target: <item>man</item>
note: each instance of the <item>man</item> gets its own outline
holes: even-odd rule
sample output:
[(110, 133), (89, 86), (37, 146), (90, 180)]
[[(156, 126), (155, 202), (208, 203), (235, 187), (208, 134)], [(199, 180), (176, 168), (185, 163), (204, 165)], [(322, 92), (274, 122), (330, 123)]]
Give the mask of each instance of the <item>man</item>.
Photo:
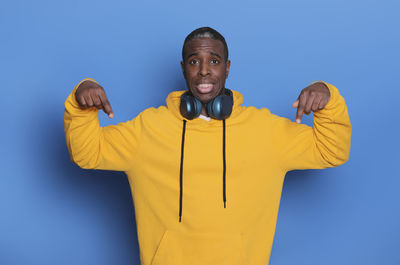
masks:
[[(350, 147), (351, 127), (345, 102), (335, 86), (322, 81), (316, 82), (302, 90), (292, 107), (297, 108), (296, 123), (271, 113), (268, 109), (242, 106), (243, 98), (239, 92), (225, 88), (225, 81), (229, 73), (230, 64), (226, 42), (218, 32), (205, 26), (194, 31), (187, 36), (183, 45), (181, 66), (189, 91), (174, 91), (168, 95), (165, 106), (146, 109), (130, 121), (104, 127), (99, 126), (98, 109), (102, 109), (111, 119), (114, 113), (103, 89), (94, 79), (85, 79), (75, 86), (65, 103), (65, 130), (67, 144), (72, 161), (83, 168), (126, 171), (132, 191), (136, 217), (141, 265), (266, 265), (269, 260), (275, 229), (282, 187), (286, 172), (295, 169), (317, 169), (338, 166), (348, 161)], [(314, 127), (300, 124), (303, 113), (314, 112)]]

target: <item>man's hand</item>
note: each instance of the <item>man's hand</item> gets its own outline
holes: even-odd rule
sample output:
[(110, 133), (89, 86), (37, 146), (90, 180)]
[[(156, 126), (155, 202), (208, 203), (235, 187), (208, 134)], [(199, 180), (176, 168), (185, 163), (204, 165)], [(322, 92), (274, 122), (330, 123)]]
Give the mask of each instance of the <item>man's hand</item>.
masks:
[(79, 104), (82, 109), (86, 109), (91, 107), (95, 107), (99, 109), (103, 109), (103, 111), (107, 114), (109, 118), (113, 118), (113, 111), (111, 106), (106, 96), (104, 89), (98, 83), (87, 80), (80, 84), (78, 88), (75, 93), (75, 97)]
[(330, 93), (329, 89), (325, 84), (321, 82), (317, 82), (310, 85), (302, 90), (298, 98), (292, 105), (293, 108), (297, 108), (296, 122), (300, 124), (303, 114), (309, 115), (311, 111), (317, 111), (323, 109), (328, 102), (330, 98)]

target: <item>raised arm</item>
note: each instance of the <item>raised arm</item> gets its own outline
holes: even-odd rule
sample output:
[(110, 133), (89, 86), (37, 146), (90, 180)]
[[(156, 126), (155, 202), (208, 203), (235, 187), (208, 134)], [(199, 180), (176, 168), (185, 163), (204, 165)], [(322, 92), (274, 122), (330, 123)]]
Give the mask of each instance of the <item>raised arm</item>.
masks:
[(124, 171), (129, 170), (135, 157), (139, 143), (141, 127), (141, 114), (131, 120), (123, 123), (101, 127), (98, 118), (98, 110), (102, 108), (110, 118), (113, 117), (113, 112), (105, 94), (104, 90), (94, 79), (86, 78), (77, 84), (65, 102), (64, 122), (64, 126), (67, 146), (69, 151), (71, 160), (79, 166), (86, 169), (98, 169)]
[(350, 150), (352, 129), (345, 100), (339, 93), (338, 89), (334, 86), (321, 80), (319, 84), (313, 84), (308, 87), (322, 85), (329, 89), (328, 97), (324, 103), (323, 97), (313, 95), (312, 98), (318, 100), (314, 102), (305, 100), (311, 98), (310, 90), (304, 95), (300, 94), (299, 99), (292, 106), (298, 108), (296, 117), (296, 121), (300, 119), (303, 112), (307, 114), (311, 109), (314, 113), (313, 128), (307, 125), (294, 122), (286, 118), (281, 117), (272, 114), (273, 120), (273, 131), (275, 132), (276, 146), (279, 159), (282, 168), (286, 171), (298, 169), (318, 169), (338, 166), (343, 164), (348, 160)]

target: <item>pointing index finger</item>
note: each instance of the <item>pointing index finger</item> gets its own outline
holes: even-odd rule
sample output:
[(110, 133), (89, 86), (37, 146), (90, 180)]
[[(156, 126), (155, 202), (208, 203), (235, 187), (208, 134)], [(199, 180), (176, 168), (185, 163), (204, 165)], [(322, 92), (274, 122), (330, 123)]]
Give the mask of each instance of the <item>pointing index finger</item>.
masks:
[(113, 112), (111, 105), (108, 100), (105, 94), (106, 93), (101, 93), (99, 96), (100, 99), (102, 103), (103, 107), (103, 111), (107, 114), (109, 118), (113, 118), (114, 115)]
[(299, 100), (296, 116), (296, 121), (297, 123), (301, 123), (302, 117), (304, 112), (305, 104), (306, 99), (304, 94), (302, 94), (300, 95), (298, 100)]

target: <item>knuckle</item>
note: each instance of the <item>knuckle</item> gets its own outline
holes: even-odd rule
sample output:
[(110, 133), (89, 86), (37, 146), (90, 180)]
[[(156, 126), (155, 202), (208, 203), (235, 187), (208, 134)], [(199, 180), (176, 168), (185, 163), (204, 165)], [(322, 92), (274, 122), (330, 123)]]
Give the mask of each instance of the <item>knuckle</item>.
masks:
[(96, 93), (97, 93), (98, 90), (99, 92), (100, 88), (99, 86), (92, 86), (91, 88), (90, 86), (90, 91)]
[(88, 90), (91, 95), (95, 95), (97, 92), (97, 88), (92, 88), (94, 87), (91, 88)]
[(98, 93), (106, 94), (105, 93), (105, 91), (103, 87), (99, 86), (97, 88)]
[(104, 89), (103, 91), (102, 87), (96, 87), (94, 91), (99, 94), (100, 94), (104, 93)]

